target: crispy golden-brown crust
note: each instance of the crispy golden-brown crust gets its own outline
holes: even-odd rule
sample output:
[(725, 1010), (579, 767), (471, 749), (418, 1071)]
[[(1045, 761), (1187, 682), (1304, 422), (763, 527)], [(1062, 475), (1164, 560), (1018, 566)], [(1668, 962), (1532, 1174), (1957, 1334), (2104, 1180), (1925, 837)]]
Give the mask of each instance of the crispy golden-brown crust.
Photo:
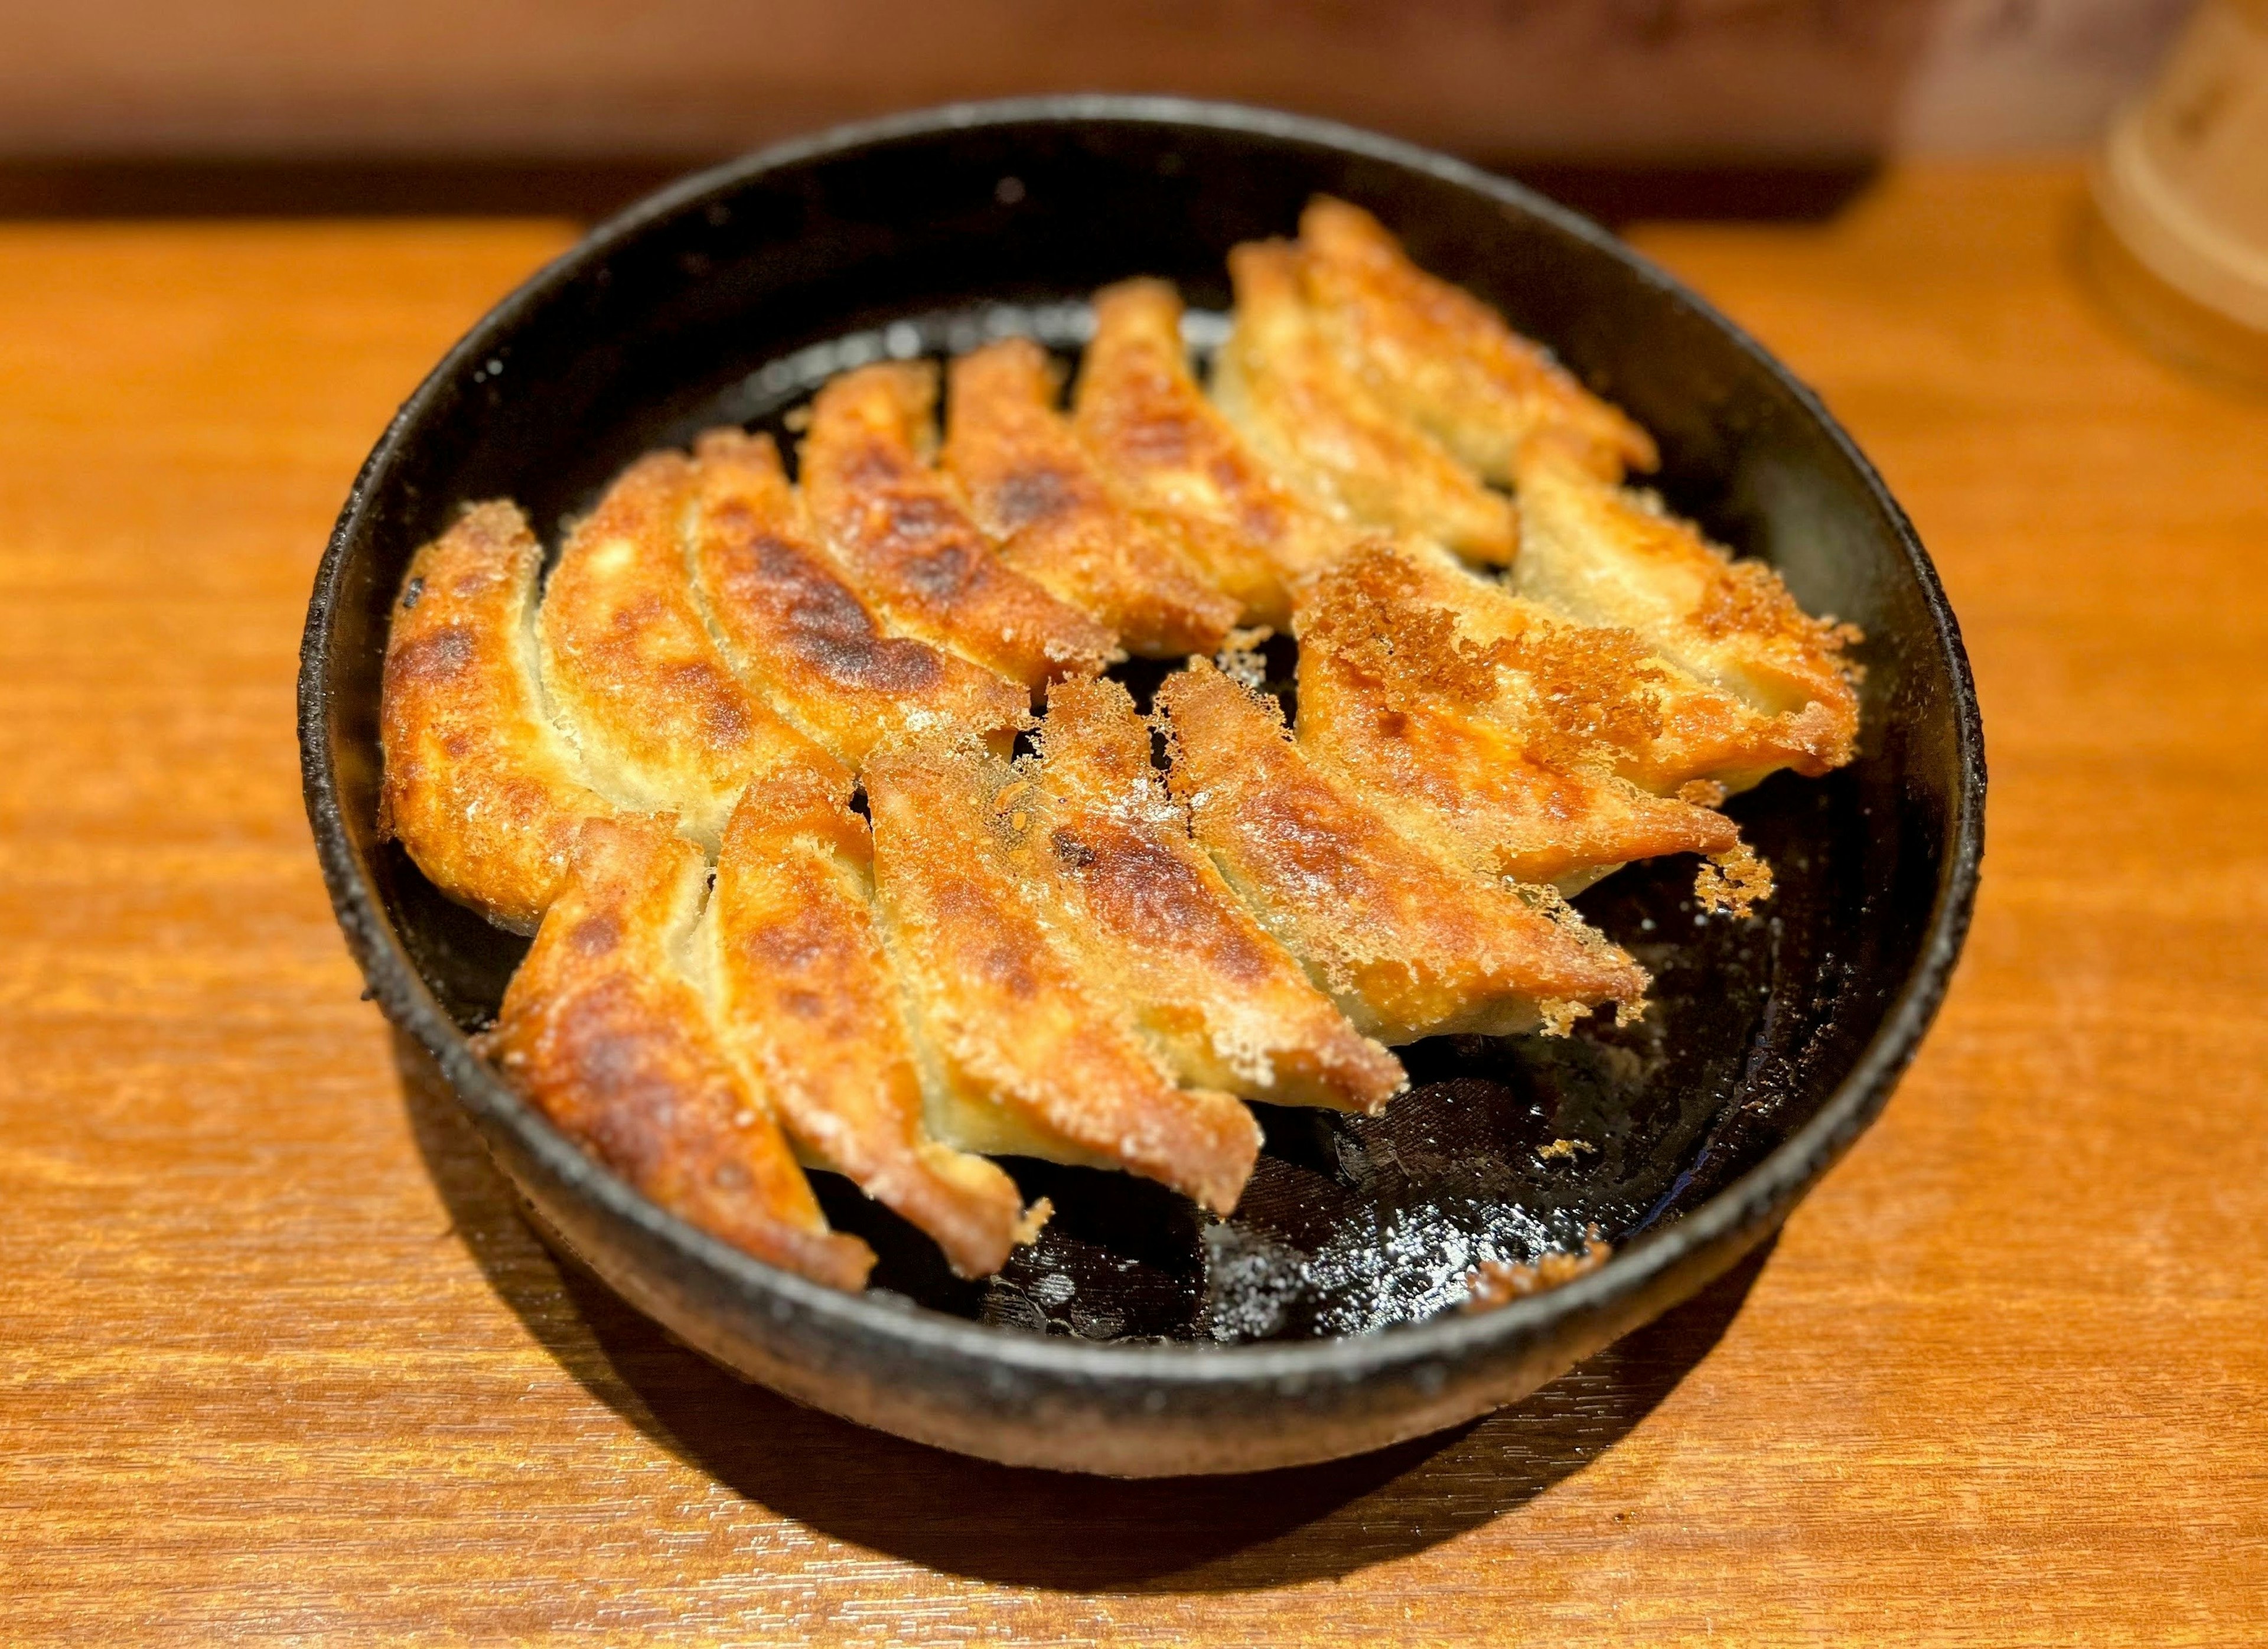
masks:
[(1273, 625), (1287, 622), (1292, 585), (1338, 557), (1357, 534), (1292, 492), (1251, 451), (1204, 394), (1192, 374), (1180, 332), (1181, 301), (1169, 284), (1138, 279), (1108, 287), (1095, 295), (1096, 331), (1085, 350), (1074, 398), (1074, 423), (1079, 437), (1109, 479), (1178, 533), (1182, 547), (1214, 583), (1241, 600), (1247, 618)]
[(792, 768), (747, 789), (725, 831), (704, 939), (709, 945), (721, 1034), (784, 1128), (811, 1160), (838, 1172), (934, 1238), (959, 1274), (975, 1277), (997, 1271), (1027, 1229), (1015, 1183), (994, 1164), (936, 1143), (925, 1130), (924, 1086), (905, 1024), (901, 995), (873, 919), (868, 828), (818, 773)]
[(937, 387), (935, 370), (927, 364), (885, 363), (858, 369), (832, 379), (818, 394), (799, 455), (803, 494), (825, 546), (856, 588), (895, 625), (1008, 677), (1037, 694), (1056, 679), (1097, 673), (1116, 654), (1114, 634), (1001, 561), (956, 498), (950, 482), (922, 458), (931, 439)]
[(1172, 540), (1115, 497), (1055, 405), (1056, 382), (1045, 351), (1027, 338), (998, 340), (952, 363), (944, 462), (976, 520), (998, 542), (1002, 558), (1057, 596), (1117, 631), (1130, 652), (1154, 658), (1212, 651), (1220, 646), (1239, 617), (1240, 604), (1204, 578)]
[(1492, 481), (1511, 482), (1521, 451), (1541, 441), (1556, 445), (1601, 475), (1618, 478), (1625, 466), (1651, 470), (1658, 460), (1651, 437), (1617, 409), (1592, 395), (1535, 344), (1515, 334), (1489, 305), (1417, 268), (1390, 233), (1366, 212), (1343, 202), (1318, 195), (1300, 218), (1302, 271), (1307, 294), (1347, 358), (1384, 403), (1413, 422)]
[(688, 830), (713, 847), (736, 799), (749, 780), (790, 762), (839, 768), (833, 759), (751, 692), (730, 666), (706, 627), (693, 591), (684, 539), (685, 519), (696, 502), (694, 467), (682, 453), (648, 453), (628, 467), (571, 535), (548, 583), (540, 621), (544, 679), (554, 704), (572, 729), (595, 786), (623, 806), (676, 812)]
[(1568, 733), (1611, 754), (1613, 770), (1653, 794), (1687, 792), (1719, 800), (1783, 767), (1815, 777), (1849, 757), (1849, 749), (1814, 711), (1771, 716), (1672, 663), (1633, 631), (1617, 627), (1582, 624), (1436, 556), (1412, 554), (1403, 558), (1418, 579), (1425, 601), (1455, 614), (1459, 636), (1512, 665), (1521, 663), (1532, 692), (1551, 706)]
[(1613, 752), (1598, 733), (1613, 724), (1618, 702), (1598, 696), (1575, 627), (1553, 627), (1479, 644), (1460, 634), (1454, 613), (1425, 601), (1418, 568), (1386, 549), (1365, 549), (1322, 577), (1304, 593), (1298, 616), (1299, 744), (1411, 833), (1425, 833), (1478, 867), (1528, 882), (1552, 882), (1570, 891), (1629, 861), (1678, 852), (1727, 854), (1739, 843), (1738, 828), (1720, 814), (1683, 800), (1651, 796), (1612, 772)]
[(1007, 813), (1017, 859), (1032, 881), (1055, 885), (1071, 917), (1064, 931), (1098, 975), (1116, 982), (1167, 1064), (1183, 1080), (1262, 1100), (1375, 1113), (1407, 1080), (1397, 1059), (1360, 1034), (1233, 894), (1204, 851), (1189, 838), (1184, 812), (1168, 798), (1151, 761), (1151, 731), (1120, 684), (1104, 681), (1066, 684), (1053, 696), (1042, 732), (1042, 762), (994, 798), (994, 813)]
[(1804, 744), (1822, 769), (1848, 761), (1857, 732), (1859, 703), (1841, 653), (1852, 630), (1804, 614), (1772, 569), (1758, 561), (1737, 560), (1641, 495), (1600, 481), (1548, 449), (1523, 460), (1519, 478), (1525, 548), (1513, 575), (1519, 592), (1586, 623), (1628, 629), (1675, 666), (1741, 698), (1764, 716), (1793, 718), (1786, 733)]
[(585, 825), (572, 872), (506, 992), (498, 1021), (480, 1046), (510, 1083), (585, 1149), (666, 1209), (752, 1255), (839, 1289), (860, 1289), (874, 1256), (861, 1240), (828, 1230), (814, 1197), (771, 1116), (717, 1038), (708, 1004), (673, 960), (696, 924), (706, 881), (703, 856), (664, 818), (631, 816)]
[(928, 745), (878, 750), (865, 775), (874, 829), (878, 903), (889, 950), (914, 1008), (917, 1033), (953, 1107), (932, 1126), (969, 1148), (1125, 1169), (1175, 1188), (1223, 1214), (1233, 1209), (1257, 1155), (1258, 1127), (1236, 1100), (1217, 1091), (1177, 1089), (1159, 1067), (1107, 982), (1092, 975), (1061, 939), (1013, 859), (1017, 818), (991, 806), (1011, 774), (1006, 765), (975, 748)]
[(1602, 1267), (1613, 1255), (1613, 1246), (1600, 1239), (1594, 1226), (1587, 1232), (1583, 1253), (1564, 1251), (1546, 1252), (1532, 1263), (1523, 1264), (1498, 1260), (1485, 1260), (1467, 1274), (1468, 1296), (1460, 1308), (1468, 1313), (1487, 1312), (1509, 1304), (1513, 1300), (1560, 1287)]
[(1637, 1003), (1647, 984), (1645, 971), (1548, 896), (1531, 899), (1397, 831), (1381, 813), (1305, 757), (1289, 740), (1277, 707), (1201, 662), (1162, 684), (1157, 699), (1172, 741), (1171, 789), (1190, 807), (1195, 835), (1273, 933), (1304, 962), (1358, 1026), (1389, 1046), (1448, 1032), (1506, 1033), (1543, 1024), (1560, 1028), (1586, 1005)]
[(574, 752), (544, 713), (532, 634), (541, 548), (516, 506), (496, 500), (469, 507), (449, 531), (416, 553), (392, 618), (381, 691), (382, 818), (423, 872), (444, 892), (514, 931), (533, 932), (567, 873), (580, 825), (613, 810), (586, 783)]
[(1381, 406), (1322, 330), (1303, 294), (1300, 251), (1285, 241), (1240, 245), (1228, 256), (1235, 300), (1234, 327), (1214, 367), (1212, 387), (1215, 401), (1258, 453), (1313, 502), (1362, 526), (1425, 534), (1461, 555), (1498, 565), (1511, 562), (1518, 543), (1513, 505), (1418, 426)]
[(842, 761), (855, 767), (885, 735), (960, 728), (979, 735), (1010, 735), (1028, 718), (1028, 694), (989, 669), (912, 637), (888, 635), (816, 544), (802, 505), (769, 435), (748, 436), (736, 428), (709, 431), (696, 442), (696, 500), (688, 525), (697, 585), (714, 633), (745, 680)]

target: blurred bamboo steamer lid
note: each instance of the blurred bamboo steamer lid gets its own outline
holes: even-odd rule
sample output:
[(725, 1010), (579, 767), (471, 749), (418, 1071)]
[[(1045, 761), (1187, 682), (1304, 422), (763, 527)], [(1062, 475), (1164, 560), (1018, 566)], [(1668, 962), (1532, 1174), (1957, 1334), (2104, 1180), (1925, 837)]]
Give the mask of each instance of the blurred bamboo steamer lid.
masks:
[(2094, 194), (2098, 217), (2088, 235), (2088, 263), (2110, 301), (2155, 348), (2183, 364), (2212, 374), (2268, 386), (2268, 0), (2210, 0), (2192, 17), (2147, 91), (2117, 117), (2095, 172)]

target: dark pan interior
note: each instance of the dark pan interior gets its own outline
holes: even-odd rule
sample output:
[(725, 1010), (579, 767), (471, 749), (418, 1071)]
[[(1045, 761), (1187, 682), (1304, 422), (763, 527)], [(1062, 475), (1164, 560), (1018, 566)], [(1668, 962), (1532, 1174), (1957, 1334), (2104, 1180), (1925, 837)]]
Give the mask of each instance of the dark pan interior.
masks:
[(494, 318), (398, 445), (333, 610), (328, 709), (344, 828), (421, 975), (462, 1027), (487, 1019), (523, 946), (438, 896), (395, 847), (374, 841), (377, 688), (387, 605), (411, 551), (469, 498), (514, 497), (549, 541), (637, 453), (727, 420), (771, 427), (832, 372), (872, 357), (946, 353), (1012, 331), (1075, 353), (1094, 286), (1138, 273), (1169, 276), (1195, 306), (1200, 342), (1227, 300), (1223, 255), (1239, 239), (1290, 232), (1307, 196), (1328, 190), (1376, 211), (1425, 266), (1481, 293), (1658, 435), (1667, 499), (1737, 549), (1777, 562), (1804, 604), (1867, 630), (1862, 759), (1823, 782), (1779, 776), (1729, 806), (1778, 872), (1778, 894), (1752, 923), (1702, 916), (1691, 902), (1691, 858), (1631, 867), (1580, 898), (1585, 914), (1655, 973), (1652, 1011), (1638, 1027), (1585, 1024), (1571, 1040), (1445, 1038), (1403, 1049), (1417, 1088), (1375, 1121), (1262, 1107), (1267, 1151), (1235, 1217), (1217, 1221), (1171, 1193), (1122, 1175), (1012, 1161), (1018, 1180), (1058, 1211), (1041, 1240), (987, 1285), (954, 1280), (928, 1242), (831, 1175), (814, 1176), (831, 1218), (876, 1246), (876, 1285), (938, 1311), (1016, 1330), (1130, 1342), (1311, 1339), (1417, 1321), (1454, 1304), (1472, 1263), (1577, 1245), (1590, 1227), (1620, 1246), (1701, 1204), (1817, 1115), (1921, 960), (1955, 833), (1963, 715), (1926, 586), (1862, 467), (1783, 379), (1698, 306), (1567, 219), (1476, 201), (1455, 181), (1293, 136), (1101, 119), (979, 124), (907, 143), (882, 139), (676, 202)]

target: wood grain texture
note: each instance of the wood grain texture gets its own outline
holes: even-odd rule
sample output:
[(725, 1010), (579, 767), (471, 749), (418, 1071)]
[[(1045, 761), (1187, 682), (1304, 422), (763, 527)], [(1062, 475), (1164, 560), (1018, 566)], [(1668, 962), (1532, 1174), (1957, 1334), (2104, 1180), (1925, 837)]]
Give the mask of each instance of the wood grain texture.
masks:
[(357, 463), (394, 404), (455, 332), (569, 234), (556, 225), (57, 227), (0, 230), (0, 1636), (16, 1643), (298, 1639), (1148, 1643), (2242, 1642), (2268, 1635), (2268, 968), (2259, 936), (2268, 915), (2268, 404), (2226, 398), (2157, 366), (2088, 306), (2066, 266), (2081, 189), (2068, 172), (1903, 171), (1827, 225), (1656, 229), (1640, 237), (1815, 382), (1883, 467), (1938, 557), (1975, 653), (1994, 764), (1990, 854), (1975, 936), (1943, 1018), (1889, 1112), (1757, 1264), (1512, 1411), (1437, 1441), (1265, 1481), (1126, 1486), (1008, 1473), (869, 1435), (735, 1385), (552, 1263), (527, 1233), (453, 1109), (364, 1005), (324, 902), (299, 810), (291, 727), (297, 631), (319, 546)]

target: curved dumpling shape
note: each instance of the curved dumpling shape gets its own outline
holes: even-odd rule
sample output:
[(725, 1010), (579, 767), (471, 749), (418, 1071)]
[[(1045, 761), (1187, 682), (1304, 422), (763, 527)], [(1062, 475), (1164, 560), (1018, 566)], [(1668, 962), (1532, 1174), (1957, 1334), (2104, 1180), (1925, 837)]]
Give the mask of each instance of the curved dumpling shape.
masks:
[(1808, 750), (1821, 771), (1849, 760), (1858, 731), (1859, 700), (1842, 652), (1856, 631), (1803, 612), (1774, 570), (1759, 560), (1737, 560), (1645, 495), (1604, 482), (1548, 449), (1522, 461), (1519, 481), (1525, 544), (1513, 578), (1517, 592), (1583, 622), (1628, 629), (1675, 666), (1735, 696), (1765, 717), (1790, 718), (1786, 734)]
[(1400, 1061), (1359, 1033), (1236, 897), (1203, 850), (1189, 839), (1185, 811), (1170, 799), (1151, 762), (1151, 728), (1116, 681), (1067, 683), (1053, 696), (1041, 732), (1041, 760), (994, 803), (1028, 818), (1014, 849), (1032, 885), (1053, 887), (1065, 910), (1064, 934), (1134, 1009), (1137, 1022), (1182, 1079), (1261, 1101), (1374, 1113), (1407, 1084)]
[(1479, 644), (1461, 635), (1454, 613), (1425, 601), (1418, 567), (1383, 549), (1362, 551), (1321, 578), (1304, 595), (1295, 625), (1300, 642), (1298, 744), (1414, 834), (1429, 834), (1453, 852), (1492, 872), (1572, 892), (1631, 860), (1683, 852), (1719, 856), (1740, 845), (1738, 828), (1713, 809), (1648, 793), (1614, 772), (1616, 752), (1601, 734), (1627, 710), (1615, 680), (1595, 677), (1585, 632), (1563, 625)]
[(497, 1021), (478, 1045), (514, 1087), (590, 1153), (666, 1209), (749, 1254), (831, 1286), (853, 1292), (862, 1287), (874, 1255), (859, 1239), (828, 1230), (808, 1184), (763, 1101), (719, 1041), (708, 1002), (676, 965), (701, 913), (707, 869), (702, 852), (662, 817), (629, 816), (585, 825), (571, 872), (506, 991)]
[(834, 769), (847, 794), (848, 771), (744, 685), (711, 635), (694, 593), (684, 536), (685, 519), (696, 502), (692, 462), (681, 452), (656, 452), (632, 462), (571, 534), (548, 582), (539, 622), (545, 686), (575, 736), (595, 785), (624, 807), (676, 813), (688, 831), (714, 851), (734, 802), (749, 781), (792, 762)]
[(1168, 535), (1115, 497), (1055, 405), (1056, 379), (1046, 352), (1028, 339), (1009, 338), (985, 345), (951, 364), (944, 463), (976, 519), (997, 542), (1005, 563), (1116, 631), (1129, 652), (1148, 658), (1218, 649), (1237, 621), (1240, 605), (1198, 573)]
[(1553, 445), (1599, 475), (1618, 479), (1626, 467), (1651, 470), (1658, 460), (1652, 437), (1616, 409), (1590, 394), (1538, 346), (1512, 330), (1492, 307), (1412, 263), (1395, 237), (1369, 214), (1342, 201), (1319, 195), (1300, 221), (1303, 283), (1326, 331), (1381, 402), (1419, 427), (1490, 480), (1510, 484), (1522, 453), (1539, 445)]
[(1172, 287), (1158, 280), (1134, 280), (1105, 288), (1094, 297), (1096, 330), (1085, 350), (1074, 394), (1074, 423), (1081, 441), (1115, 484), (1179, 534), (1182, 548), (1212, 582), (1239, 600), (1248, 620), (1278, 626), (1289, 620), (1292, 586), (1342, 556), (1359, 534), (1297, 496), (1254, 453), (1196, 382), (1181, 335), (1182, 304)]
[(1226, 1093), (1175, 1086), (1146, 1045), (1109, 981), (1064, 941), (1016, 863), (1013, 848), (1032, 819), (1001, 803), (1012, 770), (977, 747), (929, 745), (879, 751), (865, 774), (873, 826), (878, 903), (887, 947), (912, 1004), (916, 1029), (943, 1089), (931, 1120), (939, 1135), (967, 1148), (1126, 1170), (1167, 1185), (1224, 1215), (1233, 1208), (1257, 1156), (1260, 1132), (1249, 1112)]
[(960, 1275), (980, 1277), (998, 1270), (1017, 1242), (1029, 1240), (1046, 1213), (1027, 1218), (1013, 1180), (991, 1162), (939, 1145), (926, 1130), (924, 1086), (905, 1021), (900, 989), (880, 941), (872, 907), (872, 857), (867, 827), (819, 773), (792, 769), (747, 790), (727, 826), (703, 936), (722, 1035), (797, 1146), (814, 1165), (841, 1173), (935, 1240)]
[(1498, 565), (1512, 561), (1519, 541), (1511, 500), (1491, 488), (1418, 426), (1382, 407), (1323, 332), (1303, 294), (1300, 250), (1281, 240), (1236, 247), (1228, 260), (1236, 299), (1233, 328), (1215, 364), (1211, 386), (1216, 402), (1259, 453), (1310, 498), (1359, 525), (1426, 536), (1464, 556)]
[(514, 932), (533, 932), (567, 875), (578, 832), (586, 820), (609, 815), (614, 808), (588, 784), (578, 757), (548, 716), (537, 673), (534, 627), (541, 548), (519, 509), (506, 501), (470, 505), (447, 532), (416, 551), (393, 613), (381, 688), (381, 828), (400, 840), (418, 868), (442, 891)]
[(832, 379), (817, 395), (799, 453), (802, 491), (823, 543), (854, 587), (900, 628), (998, 673), (1039, 695), (1056, 679), (1097, 673), (1117, 655), (1115, 634), (1002, 562), (954, 494), (950, 482), (924, 460), (933, 436), (937, 373), (927, 364), (885, 363), (856, 369)]
[(1614, 771), (1652, 793), (1668, 796), (1694, 784), (1737, 793), (1783, 767), (1814, 777), (1850, 759), (1850, 741), (1835, 731), (1832, 718), (1809, 710), (1772, 716), (1671, 662), (1633, 630), (1582, 623), (1436, 556), (1409, 554), (1401, 557), (1425, 603), (1454, 614), (1460, 637), (1501, 658), (1497, 644), (1509, 644), (1510, 657), (1528, 660), (1547, 698), (1586, 741), (1609, 755)]
[(854, 767), (886, 736), (957, 729), (1003, 741), (1028, 720), (1028, 693), (990, 670), (917, 638), (890, 635), (821, 550), (771, 438), (733, 428), (707, 431), (696, 442), (696, 503), (688, 525), (697, 588), (712, 630), (741, 677), (841, 761)]
[(1170, 733), (1172, 791), (1190, 808), (1194, 835), (1273, 934), (1304, 963), (1358, 1027), (1390, 1046), (1447, 1033), (1508, 1034), (1537, 1027), (1563, 1033), (1576, 1016), (1603, 1002), (1634, 1009), (1649, 983), (1645, 971), (1545, 889), (1524, 894), (1396, 829), (1386, 816), (1293, 745), (1277, 707), (1201, 661), (1161, 684), (1157, 701)]

